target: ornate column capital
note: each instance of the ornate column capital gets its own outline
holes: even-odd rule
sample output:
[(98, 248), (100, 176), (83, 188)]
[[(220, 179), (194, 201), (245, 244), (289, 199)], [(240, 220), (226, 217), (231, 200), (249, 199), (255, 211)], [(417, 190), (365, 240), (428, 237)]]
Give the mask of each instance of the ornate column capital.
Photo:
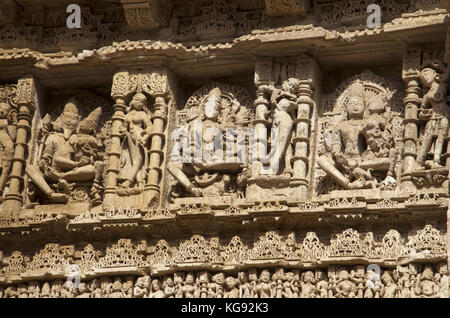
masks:
[(295, 77), (299, 80), (301, 84), (309, 84), (314, 90), (319, 80), (320, 71), (319, 73), (319, 67), (315, 59), (310, 57), (305, 57), (297, 60), (296, 73)]
[(126, 71), (118, 71), (113, 77), (113, 82), (111, 90), (111, 96), (112, 96), (114, 100), (119, 99), (125, 99), (129, 93), (129, 73)]
[(272, 77), (274, 77), (272, 75), (273, 61), (269, 59), (268, 60), (264, 60), (258, 61), (255, 65), (255, 75), (254, 80), (255, 86), (268, 85), (272, 83), (273, 82)]
[(403, 61), (402, 75), (402, 79), (406, 82), (410, 81), (410, 80), (418, 77), (418, 74), (420, 70), (421, 60), (421, 56), (422, 52), (421, 48), (415, 47), (410, 47), (412, 48), (407, 48), (404, 54)]
[(17, 90), (16, 97), (16, 103), (19, 105), (25, 105), (29, 107), (30, 112), (34, 110), (35, 106), (35, 102), (36, 92), (35, 83), (33, 77), (29, 76), (18, 80)]
[(169, 21), (170, 16), (173, 3), (172, 0), (121, 0), (124, 10), (126, 19), (129, 26), (138, 28), (149, 29), (156, 29), (167, 26)]

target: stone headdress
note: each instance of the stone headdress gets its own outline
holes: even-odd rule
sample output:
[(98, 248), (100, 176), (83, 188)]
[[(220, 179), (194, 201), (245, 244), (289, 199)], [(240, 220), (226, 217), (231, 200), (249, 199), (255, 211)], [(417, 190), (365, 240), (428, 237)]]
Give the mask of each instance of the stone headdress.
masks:
[(100, 121), (100, 119), (102, 112), (102, 108), (100, 107), (98, 107), (90, 113), (87, 117), (80, 122), (78, 127), (88, 127), (92, 130), (90, 131), (95, 131)]

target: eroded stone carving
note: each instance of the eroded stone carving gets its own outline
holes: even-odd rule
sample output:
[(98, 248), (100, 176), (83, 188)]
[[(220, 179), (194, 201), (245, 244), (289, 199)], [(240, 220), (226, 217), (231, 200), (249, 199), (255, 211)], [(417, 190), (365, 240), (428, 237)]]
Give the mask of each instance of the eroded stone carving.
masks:
[[(318, 165), (325, 174), (336, 183), (335, 189), (344, 189), (351, 190), (369, 188), (376, 189), (393, 190), (397, 187), (399, 157), (400, 153), (399, 135), (402, 130), (399, 115), (397, 89), (386, 81), (369, 72), (365, 72), (356, 79), (351, 79), (342, 84), (328, 100), (324, 110), (325, 117), (321, 120), (323, 129), (318, 151), (320, 155)], [(319, 182), (317, 192), (321, 193), (323, 187)], [(324, 184), (330, 182), (325, 179), (320, 180)], [(334, 188), (328, 186), (328, 191)]]
[[(10, 285), (2, 290), (1, 298), (34, 298), (38, 297), (53, 298), (170, 298), (265, 298), (269, 297), (288, 298), (399, 298), (407, 297), (430, 298), (445, 297), (444, 292), (448, 287), (448, 275), (446, 267), (440, 263), (436, 265), (411, 264), (407, 266), (399, 266), (395, 269), (381, 269), (381, 279), (377, 275), (373, 284), (368, 283), (373, 272), (362, 265), (343, 267), (329, 266), (323, 269), (313, 270), (291, 270), (286, 272), (281, 268), (271, 269), (265, 268), (257, 270), (253, 268), (234, 274), (226, 274), (221, 272), (202, 271), (198, 272), (180, 272), (163, 276), (105, 276), (99, 279), (83, 280), (77, 288), (71, 288), (70, 284), (59, 279), (41, 282), (35, 281)], [(405, 282), (405, 276), (411, 277)], [(447, 285), (443, 286), (442, 281)]]
[(111, 111), (108, 107), (108, 103), (104, 101), (102, 106), (86, 105), (85, 103), (103, 101), (95, 96), (80, 96), (76, 98), (72, 98), (65, 103), (61, 112), (55, 117), (48, 114), (43, 118), (40, 141), (34, 163), (26, 167), (26, 173), (30, 180), (28, 195), (30, 202), (43, 204), (50, 203), (83, 202), (90, 202), (93, 206), (102, 203), (103, 181), (104, 156), (105, 146), (103, 140), (107, 138), (109, 125), (108, 120)]
[[(236, 86), (213, 83), (202, 88), (193, 94), (187, 102), (184, 110), (179, 113), (178, 127), (182, 127), (181, 131), (175, 136), (178, 147), (173, 149), (171, 155), (172, 159), (167, 168), (176, 181), (171, 190), (172, 198), (195, 196), (211, 197), (224, 195), (234, 197), (241, 196), (246, 185), (246, 169), (243, 165), (248, 161), (245, 153), (247, 146), (245, 129), (253, 116), (250, 96), (246, 90)], [(224, 145), (227, 138), (235, 138), (232, 131), (241, 133), (237, 136), (236, 147), (241, 147), (239, 151), (244, 151), (244, 153), (233, 153), (225, 158), (226, 151)], [(219, 144), (218, 154), (214, 150), (214, 144)], [(185, 145), (183, 149), (179, 148), (181, 144)], [(189, 151), (186, 155), (180, 151)]]

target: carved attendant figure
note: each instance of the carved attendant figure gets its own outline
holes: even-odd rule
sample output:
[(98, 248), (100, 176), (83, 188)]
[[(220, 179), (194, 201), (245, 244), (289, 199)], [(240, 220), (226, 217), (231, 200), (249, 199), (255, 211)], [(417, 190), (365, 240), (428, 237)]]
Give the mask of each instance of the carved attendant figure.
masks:
[(421, 275), (418, 275), (415, 288), (415, 293), (416, 295), (428, 298), (440, 298), (440, 289), (438, 284), (433, 281), (434, 275), (432, 266), (426, 265)]
[(143, 187), (144, 183), (147, 163), (147, 145), (152, 129), (152, 124), (148, 113), (147, 112), (147, 99), (145, 95), (141, 93), (135, 94), (130, 103), (131, 110), (125, 117), (124, 126), (122, 131), (123, 137), (123, 142), (122, 147), (123, 151), (122, 162), (123, 160), (122, 168), (118, 176), (118, 179), (122, 187), (128, 188), (134, 183), (136, 183), (138, 187)]
[(272, 86), (265, 88), (272, 92), (270, 101), (273, 106), (272, 112), (273, 120), (272, 122), (274, 127), (278, 129), (278, 143), (271, 145), (272, 149), (275, 149), (274, 157), (270, 158), (277, 163), (284, 161), (285, 165), (285, 173), (292, 173), (291, 161), (292, 155), (292, 148), (290, 145), (292, 133), (294, 113), (296, 106), (296, 102), (297, 96), (295, 95), (298, 83), (298, 79), (290, 78), (283, 82), (282, 86), (282, 90), (276, 88)]
[(427, 154), (431, 146), (433, 139), (435, 139), (434, 155), (432, 168), (441, 168), (441, 155), (443, 150), (444, 140), (448, 135), (449, 129), (449, 122), (447, 116), (447, 110), (448, 106), (446, 102), (447, 90), (450, 74), (449, 70), (445, 69), (442, 75), (438, 75), (435, 69), (427, 67), (420, 72), (419, 78), (426, 89), (428, 89), (422, 100), (420, 108), (419, 118), (423, 120), (428, 120), (422, 140), (422, 144), (419, 151), (416, 162), (418, 169), (423, 169)]
[[(333, 130), (331, 134), (325, 138), (325, 143), (326, 147), (331, 153), (332, 159), (325, 156), (319, 158), (318, 163), (323, 170), (340, 185), (345, 189), (358, 189), (370, 187), (375, 187), (376, 182), (369, 170), (388, 171), (394, 167), (391, 163), (392, 159), (390, 152), (384, 153), (379, 153), (386, 148), (379, 139), (386, 137), (378, 133), (379, 124), (374, 117), (364, 120), (365, 109), (364, 88), (363, 84), (358, 81), (352, 84), (350, 88), (350, 95), (346, 104), (347, 116), (348, 119), (339, 123)], [(361, 148), (361, 137), (369, 146), (368, 151)], [(388, 173), (383, 183), (391, 182), (392, 176)], [(374, 107), (381, 102), (378, 98), (371, 101)], [(372, 157), (367, 155), (372, 154)]]
[(260, 281), (258, 285), (256, 287), (257, 293), (258, 291), (259, 298), (270, 298), (275, 296), (274, 284), (271, 280), (270, 273), (268, 269), (263, 269), (260, 275)]

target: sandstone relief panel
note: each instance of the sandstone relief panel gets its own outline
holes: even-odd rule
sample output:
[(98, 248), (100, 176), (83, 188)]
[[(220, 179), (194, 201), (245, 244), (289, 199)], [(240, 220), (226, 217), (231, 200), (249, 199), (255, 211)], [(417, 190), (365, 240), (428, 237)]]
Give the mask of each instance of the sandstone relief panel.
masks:
[(112, 108), (111, 103), (100, 97), (93, 95), (79, 95), (68, 99), (63, 105), (44, 115), (41, 122), (42, 126), (38, 133), (38, 142), (33, 159), (27, 166), (25, 170), (28, 178), (27, 195), (27, 206), (51, 204), (90, 203), (92, 207), (101, 204), (103, 199), (104, 181), (104, 170), (107, 157), (105, 153), (108, 149), (108, 140), (111, 133), (111, 124)]
[(401, 172), (401, 160), (403, 125), (402, 121), (403, 117), (400, 90), (391, 83), (369, 71), (365, 72), (346, 81), (339, 86), (335, 92), (324, 98), (323, 114), (319, 120), (320, 133), (317, 149), (318, 157), (316, 175), (316, 194), (322, 194), (329, 193), (334, 190), (346, 190), (377, 189), (391, 191), (396, 190), (399, 184)]
[(434, 0), (378, 1), (382, 25), (374, 28), (366, 26), (368, 1), (348, 0), (270, 0), (120, 1), (103, 5), (81, 4), (82, 28), (65, 28), (66, 9), (42, 0), (37, 4), (19, 0), (10, 17), (0, 15), (0, 298), (448, 298), (450, 129), (448, 43), (444, 49), (443, 40), (448, 34), (448, 12)]
[(190, 200), (184, 200), (180, 198), (197, 197), (212, 197), (225, 199), (244, 199), (248, 174), (248, 153), (251, 137), (247, 132), (254, 118), (253, 102), (251, 96), (244, 88), (230, 84), (212, 83), (199, 89), (188, 100), (184, 108), (177, 115), (177, 130), (172, 133), (174, 144), (171, 155), (171, 161), (168, 165), (168, 169), (173, 179), (170, 192), (171, 198), (177, 202), (204, 202), (200, 199)]

